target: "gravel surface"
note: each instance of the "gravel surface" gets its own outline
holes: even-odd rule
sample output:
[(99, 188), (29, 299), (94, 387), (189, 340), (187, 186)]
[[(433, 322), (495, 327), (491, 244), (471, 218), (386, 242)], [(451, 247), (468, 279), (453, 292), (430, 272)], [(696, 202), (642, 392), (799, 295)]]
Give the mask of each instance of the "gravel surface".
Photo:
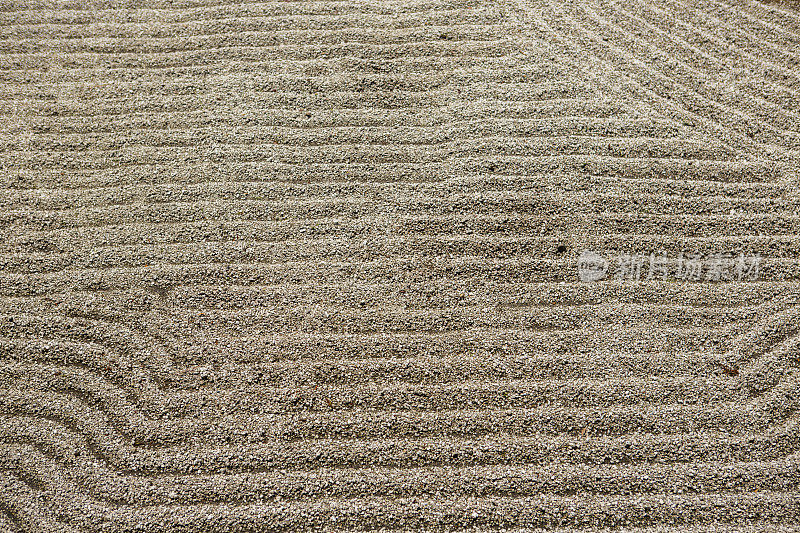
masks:
[(0, 169), (0, 531), (51, 532), (469, 531), (800, 532), (800, 263), (800, 12), (786, 5), (742, 0), (463, 0), (307, 1), (151, 0), (144, 2), (8, 0), (0, 8)]

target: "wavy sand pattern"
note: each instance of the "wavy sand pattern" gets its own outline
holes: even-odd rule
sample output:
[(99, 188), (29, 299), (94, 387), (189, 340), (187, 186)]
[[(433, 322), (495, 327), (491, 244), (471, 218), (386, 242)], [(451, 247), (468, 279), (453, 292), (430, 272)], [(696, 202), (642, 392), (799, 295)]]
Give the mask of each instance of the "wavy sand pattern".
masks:
[[(187, 532), (414, 530), (520, 531), (622, 529), (628, 531), (800, 531), (800, 194), (800, 12), (788, 4), (738, 0), (501, 0), (271, 1), (183, 0), (137, 3), (11, 0), (0, 7), (2, 88), (0, 233), (0, 531)], [(745, 254), (762, 260), (755, 278), (579, 280), (579, 254), (588, 249), (607, 254)]]

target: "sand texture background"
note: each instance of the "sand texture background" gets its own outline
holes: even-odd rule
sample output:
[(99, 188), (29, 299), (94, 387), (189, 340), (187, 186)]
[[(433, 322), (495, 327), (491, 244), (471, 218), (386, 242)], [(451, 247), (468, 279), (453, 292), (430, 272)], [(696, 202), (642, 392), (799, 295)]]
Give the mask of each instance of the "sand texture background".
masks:
[[(118, 2), (13, 0), (0, 3), (0, 478), (0, 532), (173, 532), (501, 530), (800, 531), (800, 212), (800, 10), (748, 0), (352, 0), (235, 2), (220, 0)], [(582, 250), (621, 253), (756, 254), (762, 258), (759, 279), (580, 281), (577, 266)]]

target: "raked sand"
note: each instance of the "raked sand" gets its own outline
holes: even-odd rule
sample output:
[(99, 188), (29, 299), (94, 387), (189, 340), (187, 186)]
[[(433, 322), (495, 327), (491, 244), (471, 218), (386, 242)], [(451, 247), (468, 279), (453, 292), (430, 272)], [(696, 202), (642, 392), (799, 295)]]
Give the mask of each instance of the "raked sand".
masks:
[[(350, 0), (240, 2), (209, 0), (128, 2), (7, 0), (0, 5), (0, 477), (0, 531), (62, 532), (452, 531), (621, 530), (643, 532), (800, 532), (800, 9), (748, 0)], [(626, 253), (644, 260), (639, 273), (613, 270)]]

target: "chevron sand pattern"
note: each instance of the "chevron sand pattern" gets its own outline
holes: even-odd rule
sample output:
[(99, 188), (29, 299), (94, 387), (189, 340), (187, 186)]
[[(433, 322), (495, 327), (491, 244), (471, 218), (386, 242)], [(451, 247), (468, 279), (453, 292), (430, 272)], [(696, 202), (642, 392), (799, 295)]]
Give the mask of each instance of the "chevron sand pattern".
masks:
[(0, 184), (0, 532), (508, 531), (800, 531), (800, 12), (788, 3), (747, 0), (265, 0), (150, 0), (141, 2), (8, 0), (0, 5)]

